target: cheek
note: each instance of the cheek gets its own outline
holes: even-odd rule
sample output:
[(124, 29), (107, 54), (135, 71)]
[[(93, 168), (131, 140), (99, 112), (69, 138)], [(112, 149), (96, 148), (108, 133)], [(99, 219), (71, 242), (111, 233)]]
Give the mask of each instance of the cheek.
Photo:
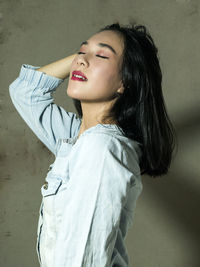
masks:
[[(101, 71), (103, 70), (100, 71), (94, 74), (98, 76), (96, 77), (94, 77), (91, 87), (90, 87), (92, 90), (93, 97), (102, 98), (110, 98), (113, 94), (115, 91), (116, 86), (115, 82), (116, 78), (115, 74), (109, 70), (105, 71)], [(96, 89), (93, 91), (94, 87)]]
[(106, 84), (111, 85), (115, 81), (117, 76), (114, 68), (110, 66), (103, 66), (105, 67), (100, 66), (98, 67), (96, 67), (93, 73), (94, 77), (93, 75), (94, 80), (93, 80), (97, 85), (98, 83), (102, 84), (102, 83), (106, 85)]

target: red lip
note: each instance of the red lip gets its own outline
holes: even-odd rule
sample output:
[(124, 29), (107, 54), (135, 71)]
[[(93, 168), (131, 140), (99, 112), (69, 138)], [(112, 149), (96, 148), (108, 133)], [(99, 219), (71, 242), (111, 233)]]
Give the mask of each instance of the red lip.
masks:
[(84, 75), (85, 74), (80, 71), (76, 70), (72, 72), (72, 79), (73, 78), (78, 79), (84, 81), (84, 80), (77, 78), (79, 77), (74, 77), (73, 75), (76, 74), (76, 75), (80, 75), (86, 79), (87, 81), (87, 77)]
[(88, 80), (84, 80), (80, 78), (72, 76), (71, 79), (72, 80), (77, 80), (82, 82), (86, 82)]

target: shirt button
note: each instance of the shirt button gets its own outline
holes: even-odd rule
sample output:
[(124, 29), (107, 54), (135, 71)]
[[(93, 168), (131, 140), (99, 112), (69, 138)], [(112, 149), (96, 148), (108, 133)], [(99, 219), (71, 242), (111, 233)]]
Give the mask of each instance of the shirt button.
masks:
[(44, 181), (46, 182), (44, 183), (43, 187), (45, 190), (48, 189), (48, 182)]
[(51, 164), (48, 169), (49, 172), (52, 168), (52, 164)]

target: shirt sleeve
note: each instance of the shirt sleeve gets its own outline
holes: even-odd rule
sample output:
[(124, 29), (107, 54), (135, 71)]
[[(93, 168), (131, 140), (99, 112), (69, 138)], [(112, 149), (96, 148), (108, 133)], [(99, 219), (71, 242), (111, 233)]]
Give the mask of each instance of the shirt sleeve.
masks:
[(19, 75), (9, 86), (9, 91), (11, 99), (14, 105), (18, 112), (27, 124), (36, 135), (52, 153), (56, 155), (56, 146), (58, 138), (69, 138), (73, 136), (76, 130), (80, 123), (80, 120), (75, 113), (65, 111), (61, 106), (56, 105), (52, 96), (52, 92), (56, 90), (56, 88), (65, 80), (52, 76), (48, 75), (43, 72), (37, 70), (40, 66), (34, 66), (26, 64), (22, 64), (21, 69)]
[(56, 266), (65, 266), (80, 267), (85, 266), (106, 267), (110, 267), (111, 259), (115, 244), (119, 228), (121, 213), (126, 201), (130, 185), (135, 177), (133, 173), (128, 169), (124, 161), (122, 147), (119, 140), (106, 134), (92, 133), (81, 137), (74, 152), (70, 155), (69, 168), (70, 179), (68, 183), (68, 191), (64, 202), (67, 203), (63, 212), (64, 215), (62, 229), (57, 239), (55, 257)]

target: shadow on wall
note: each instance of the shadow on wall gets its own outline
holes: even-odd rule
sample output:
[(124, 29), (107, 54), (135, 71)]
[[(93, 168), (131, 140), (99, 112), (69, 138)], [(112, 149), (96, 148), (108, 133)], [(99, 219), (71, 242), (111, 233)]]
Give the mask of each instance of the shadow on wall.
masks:
[[(187, 115), (183, 114), (183, 119), (176, 123), (175, 124), (178, 140), (178, 149), (177, 158), (180, 157), (180, 163), (175, 163), (172, 171), (171, 168), (167, 175), (167, 179), (165, 181), (165, 177), (149, 180), (149, 177), (145, 177), (145, 183), (147, 182), (148, 189), (153, 199), (165, 212), (171, 218), (175, 221), (181, 231), (186, 236), (188, 233), (188, 240), (193, 241), (193, 245), (190, 249), (196, 258), (194, 258), (195, 266), (200, 266), (200, 256), (199, 252), (200, 236), (200, 215), (199, 211), (200, 201), (200, 188), (197, 186), (200, 181), (200, 177), (199, 168), (195, 170), (186, 160), (191, 156), (191, 161), (195, 159), (195, 155), (184, 154), (187, 149), (187, 147), (190, 154), (193, 148), (189, 147), (191, 141), (192, 145), (194, 145), (196, 141), (196, 148), (199, 149), (199, 140), (194, 140), (196, 136), (200, 136), (200, 108), (195, 109), (194, 107)], [(183, 155), (179, 153), (182, 153), (181, 148), (183, 148)]]

